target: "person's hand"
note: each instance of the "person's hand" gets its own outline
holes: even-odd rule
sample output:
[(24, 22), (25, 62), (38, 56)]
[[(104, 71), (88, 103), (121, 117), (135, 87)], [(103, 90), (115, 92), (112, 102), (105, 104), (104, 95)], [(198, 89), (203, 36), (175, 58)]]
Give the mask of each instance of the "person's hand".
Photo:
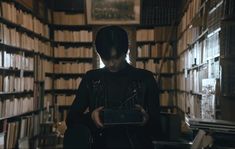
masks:
[(93, 112), (92, 110), (91, 117), (97, 127), (99, 128), (103, 127), (103, 125), (100, 119), (100, 111), (105, 107), (100, 107), (96, 108)]
[(147, 112), (146, 112), (142, 106), (136, 104), (135, 106), (137, 110), (139, 110), (143, 115), (143, 120), (142, 125), (145, 125), (147, 122), (149, 118), (149, 116)]

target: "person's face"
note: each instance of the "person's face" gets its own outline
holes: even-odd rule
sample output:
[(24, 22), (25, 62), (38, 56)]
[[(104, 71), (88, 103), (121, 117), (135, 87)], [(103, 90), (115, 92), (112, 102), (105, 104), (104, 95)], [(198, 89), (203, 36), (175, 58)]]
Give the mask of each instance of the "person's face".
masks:
[(123, 69), (123, 67), (125, 63), (125, 59), (126, 55), (125, 54), (119, 57), (116, 57), (116, 50), (112, 49), (111, 54), (111, 58), (108, 60), (106, 60), (102, 59), (103, 62), (106, 68), (108, 68), (108, 70), (112, 72), (116, 72), (120, 70), (122, 67)]

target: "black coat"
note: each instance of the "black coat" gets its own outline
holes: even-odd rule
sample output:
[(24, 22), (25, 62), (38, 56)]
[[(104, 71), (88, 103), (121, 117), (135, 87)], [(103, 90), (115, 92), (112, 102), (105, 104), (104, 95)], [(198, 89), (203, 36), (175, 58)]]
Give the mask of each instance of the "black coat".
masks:
[[(159, 95), (159, 91), (158, 86), (151, 72), (144, 70), (135, 68), (128, 64), (126, 67), (118, 72), (111, 72), (104, 68), (90, 71), (86, 73), (81, 82), (74, 101), (67, 116), (66, 123), (68, 128), (65, 134), (64, 147), (73, 147), (82, 148), (89, 145), (91, 142), (97, 148), (135, 148), (140, 147), (145, 148), (151, 146), (151, 139), (157, 139), (161, 136), (160, 127), (160, 118)], [(102, 106), (113, 109), (122, 107), (127, 109), (132, 107), (136, 104), (141, 105), (149, 115), (149, 119), (145, 126), (120, 126), (97, 129), (91, 118), (91, 112), (96, 108)], [(88, 108), (89, 112), (84, 113)]]

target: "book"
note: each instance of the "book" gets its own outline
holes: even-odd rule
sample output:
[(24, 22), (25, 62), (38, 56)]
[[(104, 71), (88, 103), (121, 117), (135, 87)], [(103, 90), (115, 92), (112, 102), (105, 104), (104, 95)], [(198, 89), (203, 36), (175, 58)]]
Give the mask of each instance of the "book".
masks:
[(0, 134), (0, 149), (4, 149), (5, 147), (5, 134), (6, 133), (2, 132)]
[(82, 13), (69, 13), (63, 12), (53, 11), (53, 18), (54, 18), (53, 20), (54, 24), (65, 25), (85, 25), (86, 21), (85, 23), (85, 15)]
[(216, 79), (203, 79), (202, 82), (202, 98), (201, 105), (202, 103), (201, 108), (202, 106), (201, 110), (202, 114), (201, 113), (202, 117), (200, 118), (205, 119), (215, 119), (215, 94), (216, 90), (215, 92), (216, 86)]

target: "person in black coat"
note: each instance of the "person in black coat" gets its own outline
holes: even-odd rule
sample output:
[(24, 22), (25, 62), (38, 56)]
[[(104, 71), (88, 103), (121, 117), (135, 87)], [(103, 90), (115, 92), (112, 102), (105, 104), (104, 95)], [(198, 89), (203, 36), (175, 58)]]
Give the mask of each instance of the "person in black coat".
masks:
[[(116, 26), (107, 26), (100, 29), (97, 33), (95, 44), (97, 53), (99, 54), (105, 66), (104, 68), (88, 71), (83, 78), (76, 93), (76, 97), (69, 111), (66, 121), (67, 129), (65, 133), (64, 144), (64, 148), (86, 148), (99, 149), (128, 148), (132, 149), (137, 148), (148, 149), (152, 148), (152, 140), (158, 140), (161, 135), (160, 122), (159, 89), (156, 81), (154, 78), (152, 73), (146, 70), (135, 68), (126, 62), (126, 56), (128, 49), (128, 36), (126, 31), (120, 27)], [(141, 113), (141, 121), (135, 124), (131, 123), (135, 118), (130, 117), (130, 122), (111, 125), (104, 124), (105, 121), (111, 121), (115, 118), (115, 114), (109, 119), (105, 119), (104, 112), (107, 109), (111, 109), (111, 111), (136, 111)], [(117, 115), (123, 112), (117, 112), (116, 115)]]

